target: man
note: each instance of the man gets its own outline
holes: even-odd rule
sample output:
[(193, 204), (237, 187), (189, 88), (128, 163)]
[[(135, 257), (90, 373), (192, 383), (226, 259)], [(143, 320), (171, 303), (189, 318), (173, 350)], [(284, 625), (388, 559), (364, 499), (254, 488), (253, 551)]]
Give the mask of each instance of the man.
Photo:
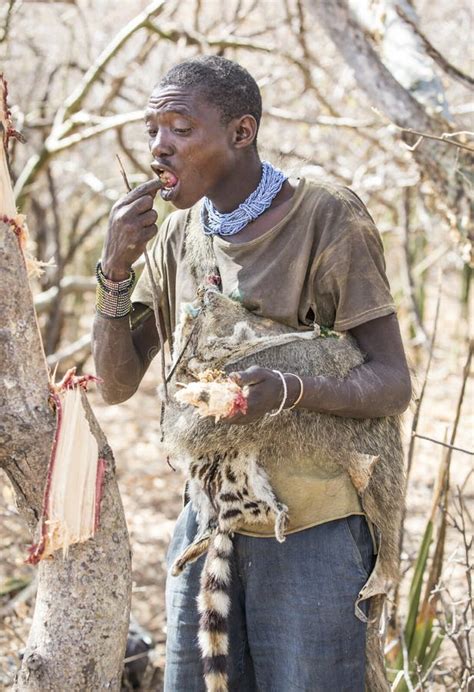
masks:
[[(204, 199), (201, 215), (203, 233), (211, 234), (223, 291), (257, 314), (299, 329), (309, 329), (314, 322), (353, 334), (367, 360), (343, 381), (332, 377), (298, 377), (256, 367), (235, 375), (250, 390), (247, 413), (235, 415), (226, 422), (245, 425), (270, 412), (293, 406), (344, 417), (361, 418), (396, 415), (406, 409), (412, 389), (393, 303), (386, 278), (381, 242), (371, 217), (358, 197), (348, 189), (289, 179), (271, 166), (262, 165), (256, 144), (261, 112), (261, 97), (255, 81), (241, 66), (215, 55), (190, 61), (172, 68), (152, 92), (145, 115), (153, 166), (164, 186), (159, 194), (178, 209), (164, 221), (153, 248), (155, 280), (160, 298), (160, 323), (170, 343), (181, 303), (193, 301), (198, 281), (187, 257), (185, 238), (190, 209)], [(286, 542), (279, 545), (267, 525), (236, 533), (230, 635), (229, 689), (277, 692), (363, 690), (365, 682), (364, 654), (366, 625), (354, 615), (354, 603), (374, 564), (372, 539), (356, 492), (346, 474), (326, 474), (309, 460), (296, 458), (285, 468), (268, 469), (279, 499), (289, 506), (290, 524)], [(106, 403), (119, 403), (133, 395), (158, 348), (151, 284), (146, 270), (136, 286), (131, 312), (132, 264), (142, 254), (148, 241), (157, 234), (157, 215), (152, 207), (160, 182), (150, 180), (123, 197), (113, 208), (98, 274), (98, 309), (94, 324), (93, 344), (97, 373), (103, 380), (101, 391)], [(167, 582), (167, 645), (165, 691), (171, 692), (203, 690), (202, 667), (197, 641), (198, 617), (196, 603), (202, 559)], [(195, 538), (196, 518), (189, 503), (180, 515), (168, 555), (169, 563)]]

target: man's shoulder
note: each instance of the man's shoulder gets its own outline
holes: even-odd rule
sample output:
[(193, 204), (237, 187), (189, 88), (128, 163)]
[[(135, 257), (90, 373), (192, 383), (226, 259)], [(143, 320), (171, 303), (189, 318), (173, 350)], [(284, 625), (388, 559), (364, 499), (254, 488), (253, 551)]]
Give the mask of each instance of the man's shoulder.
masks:
[(360, 213), (370, 215), (364, 203), (355, 191), (347, 186), (322, 178), (305, 179), (305, 193), (304, 197), (308, 204), (317, 205), (327, 209), (328, 207), (342, 211), (346, 210), (360, 215)]
[(304, 193), (301, 206), (305, 212), (311, 214), (318, 227), (321, 223), (323, 227), (328, 223), (342, 227), (357, 225), (363, 228), (375, 228), (375, 223), (369, 211), (357, 193), (349, 187), (328, 181), (324, 179), (313, 179), (305, 179)]

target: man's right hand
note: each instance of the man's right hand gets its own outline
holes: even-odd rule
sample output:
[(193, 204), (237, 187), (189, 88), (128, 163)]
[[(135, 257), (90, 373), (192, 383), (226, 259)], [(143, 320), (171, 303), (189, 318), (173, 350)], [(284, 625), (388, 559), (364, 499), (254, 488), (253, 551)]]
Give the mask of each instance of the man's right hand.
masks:
[(122, 281), (128, 277), (132, 265), (144, 251), (148, 241), (157, 233), (157, 214), (153, 207), (154, 199), (162, 184), (158, 178), (139, 185), (113, 205), (109, 218), (109, 224), (104, 244), (101, 263), (103, 274), (113, 281)]

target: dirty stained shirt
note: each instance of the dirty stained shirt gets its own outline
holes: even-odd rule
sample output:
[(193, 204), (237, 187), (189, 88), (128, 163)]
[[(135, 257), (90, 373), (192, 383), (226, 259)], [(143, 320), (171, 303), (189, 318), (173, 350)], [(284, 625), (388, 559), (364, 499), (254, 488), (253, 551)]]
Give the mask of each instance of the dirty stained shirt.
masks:
[[(322, 182), (311, 182), (300, 178), (287, 213), (281, 221), (258, 238), (243, 243), (232, 243), (218, 236), (214, 237), (213, 246), (222, 281), (222, 291), (256, 314), (285, 324), (297, 330), (311, 329), (313, 322), (344, 332), (366, 322), (396, 312), (386, 274), (381, 238), (372, 218), (359, 197), (351, 189)], [(347, 473), (336, 468), (324, 469), (310, 458), (296, 454), (286, 465), (267, 463), (266, 468), (277, 497), (288, 506), (290, 519), (288, 532), (301, 530), (362, 511), (359, 499)], [(182, 304), (195, 300), (197, 282), (186, 256), (185, 229), (190, 217), (190, 210), (173, 212), (163, 223), (152, 246), (154, 277), (160, 292), (160, 302), (168, 343), (172, 344), (172, 337)], [(146, 268), (133, 291), (132, 301), (153, 307), (150, 281)], [(255, 536), (275, 535), (272, 520), (260, 525), (241, 528), (241, 532)]]

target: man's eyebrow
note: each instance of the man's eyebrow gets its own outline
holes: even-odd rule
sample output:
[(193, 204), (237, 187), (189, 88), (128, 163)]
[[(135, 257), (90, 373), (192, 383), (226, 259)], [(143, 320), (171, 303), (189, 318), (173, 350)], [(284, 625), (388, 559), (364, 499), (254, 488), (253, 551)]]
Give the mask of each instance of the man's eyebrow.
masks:
[(187, 117), (192, 118), (191, 113), (187, 107), (183, 106), (168, 106), (159, 111), (159, 114), (155, 109), (151, 108), (147, 109), (144, 114), (144, 118), (145, 122), (152, 119), (158, 115), (162, 113), (167, 113), (165, 114), (174, 113), (179, 115), (183, 115)]

